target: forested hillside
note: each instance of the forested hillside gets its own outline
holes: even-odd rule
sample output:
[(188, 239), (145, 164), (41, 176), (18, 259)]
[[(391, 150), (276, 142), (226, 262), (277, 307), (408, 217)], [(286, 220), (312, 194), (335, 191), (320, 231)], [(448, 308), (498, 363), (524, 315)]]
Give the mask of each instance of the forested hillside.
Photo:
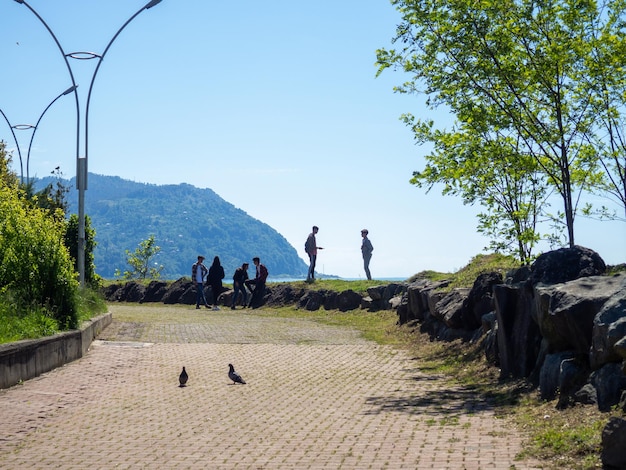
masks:
[[(112, 279), (116, 269), (127, 270), (125, 250), (134, 251), (140, 242), (154, 234), (161, 251), (155, 259), (156, 264), (163, 265), (162, 279), (177, 279), (183, 276), (190, 276), (190, 268), (199, 253), (207, 258), (204, 264), (210, 264), (215, 256), (219, 256), (226, 273), (226, 281), (230, 281), (235, 268), (248, 261), (252, 268), (249, 273), (254, 276), (252, 257), (259, 256), (270, 272), (270, 276), (300, 277), (306, 274), (307, 266), (287, 240), (268, 225), (252, 217), (221, 198), (212, 190), (199, 188), (186, 184), (160, 186), (134, 182), (117, 177), (89, 174), (88, 189), (85, 194), (85, 212), (91, 219), (91, 223), (96, 232), (95, 264), (97, 273), (105, 279)], [(77, 213), (77, 193), (74, 179), (62, 183), (71, 188), (68, 194), (70, 213)], [(37, 189), (57, 180), (51, 177), (37, 181)]]

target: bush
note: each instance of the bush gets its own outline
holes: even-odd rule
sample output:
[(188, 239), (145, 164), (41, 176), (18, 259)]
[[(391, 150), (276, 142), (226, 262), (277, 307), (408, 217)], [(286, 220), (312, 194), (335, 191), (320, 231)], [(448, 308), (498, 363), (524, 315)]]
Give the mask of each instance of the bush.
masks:
[(65, 224), (62, 219), (50, 217), (46, 212), (39, 208), (25, 204), (19, 198), (16, 189), (0, 185), (0, 291), (5, 299), (9, 296), (15, 304), (17, 311), (31, 312), (40, 309), (56, 321), (59, 327), (63, 329), (76, 328), (78, 323), (77, 298), (78, 285), (70, 256), (63, 242)]

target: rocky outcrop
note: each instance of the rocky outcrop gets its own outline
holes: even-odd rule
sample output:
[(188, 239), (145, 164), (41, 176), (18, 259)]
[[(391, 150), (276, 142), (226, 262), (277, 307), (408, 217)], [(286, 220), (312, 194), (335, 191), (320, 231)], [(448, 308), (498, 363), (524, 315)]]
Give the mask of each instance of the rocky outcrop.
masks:
[(542, 397), (547, 400), (558, 399), (556, 407), (563, 408), (575, 402), (594, 404), (603, 411), (617, 405), (626, 386), (626, 274), (603, 276), (606, 267), (599, 255), (591, 250), (577, 246), (543, 254), (529, 267), (508, 274), (505, 281), (497, 272), (479, 276), (470, 291), (460, 289), (444, 290), (445, 284), (421, 280), (409, 285), (398, 311), (399, 324), (414, 322), (432, 338), (446, 340), (459, 338), (480, 342), (490, 363), (500, 368), (502, 377), (526, 378), (538, 386)]

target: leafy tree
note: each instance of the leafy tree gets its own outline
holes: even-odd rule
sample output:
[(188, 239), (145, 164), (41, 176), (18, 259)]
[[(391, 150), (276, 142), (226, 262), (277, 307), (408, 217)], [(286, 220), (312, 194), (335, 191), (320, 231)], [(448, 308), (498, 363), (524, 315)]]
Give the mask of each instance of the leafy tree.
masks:
[[(86, 215), (85, 218), (85, 283), (93, 288), (95, 288), (100, 285), (101, 279), (96, 273), (94, 259), (94, 250), (97, 244), (95, 240), (96, 233), (92, 226), (90, 217)], [(74, 262), (74, 268), (78, 271), (77, 261), (78, 249), (78, 216), (72, 213), (67, 221), (64, 242), (67, 247)]]
[[(157, 254), (162, 250), (156, 243), (155, 236), (151, 235), (145, 240), (141, 241), (138, 248), (132, 253), (127, 249), (126, 252), (127, 262), (132, 270), (126, 270), (122, 275), (124, 279), (139, 279), (143, 280), (147, 278), (154, 279), (159, 279), (164, 266), (155, 267), (151, 266), (152, 261)], [(119, 268), (116, 272), (116, 278), (121, 276)]]
[[(78, 309), (77, 300), (78, 284), (68, 251), (63, 242), (65, 226), (63, 221), (49, 216), (46, 211), (24, 202), (15, 186), (5, 184), (6, 179), (4, 173), (0, 179), (0, 269), (0, 292), (4, 298), (13, 302), (17, 310), (27, 312), (34, 309), (43, 309), (55, 320), (60, 328), (76, 328), (78, 321)], [(0, 153), (0, 161), (4, 160), (4, 155)], [(0, 168), (7, 168), (3, 161)]]
[(493, 140), (491, 134), (482, 134), (467, 123), (451, 131), (433, 130), (433, 122), (417, 125), (412, 117), (406, 115), (405, 122), (411, 126), (419, 142), (433, 142), (434, 148), (424, 171), (414, 172), (411, 183), (421, 187), (425, 185), (430, 189), (437, 183), (443, 183), (443, 194), (461, 195), (465, 204), (479, 203), (487, 210), (478, 214), (479, 221), (478, 230), (492, 239), (488, 249), (496, 252), (513, 254), (525, 265), (533, 258), (532, 250), (539, 239), (537, 228), (539, 209), (545, 202), (547, 187), (542, 183), (535, 160), (519, 152), (519, 144), (503, 136)]
[[(589, 78), (589, 56), (600, 41), (604, 45), (607, 59), (615, 60), (619, 48), (611, 46), (609, 40), (595, 37), (595, 26), (602, 25), (619, 34), (617, 21), (611, 26), (596, 3), (590, 0), (506, 0), (495, 2), (491, 0), (391, 0), (403, 16), (393, 41), (402, 45), (397, 49), (377, 51), (378, 74), (389, 67), (399, 67), (412, 76), (410, 80), (395, 89), (400, 93), (427, 93), (429, 108), (446, 105), (464, 127), (469, 143), (488, 134), (491, 141), (510, 144), (506, 154), (515, 159), (521, 156), (532, 158), (544, 181), (555, 188), (561, 198), (569, 245), (574, 246), (574, 221), (580, 192), (599, 181), (598, 158), (591, 138), (594, 134), (594, 84)], [(606, 4), (623, 13), (622, 1)], [(478, 157), (481, 162), (489, 161), (490, 155), (482, 152)], [(428, 156), (427, 160), (437, 167), (437, 161)]]

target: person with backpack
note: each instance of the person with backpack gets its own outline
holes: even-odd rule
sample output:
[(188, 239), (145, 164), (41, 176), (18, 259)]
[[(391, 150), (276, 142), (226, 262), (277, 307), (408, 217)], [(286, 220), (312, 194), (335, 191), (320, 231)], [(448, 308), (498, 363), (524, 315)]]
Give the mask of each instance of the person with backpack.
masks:
[(305, 250), (309, 257), (310, 263), (309, 269), (307, 274), (307, 278), (306, 282), (313, 282), (315, 279), (315, 269), (317, 254), (317, 249), (321, 250), (324, 248), (317, 246), (316, 241), (316, 235), (320, 229), (316, 226), (312, 226), (312, 231), (307, 238), (305, 245)]
[(373, 249), (374, 249), (371, 242), (368, 238), (368, 229), (362, 229), (361, 234), (363, 239), (362, 242), (361, 249), (364, 262), (364, 269), (368, 280), (371, 280), (371, 274), (369, 269), (369, 265), (372, 255)]

